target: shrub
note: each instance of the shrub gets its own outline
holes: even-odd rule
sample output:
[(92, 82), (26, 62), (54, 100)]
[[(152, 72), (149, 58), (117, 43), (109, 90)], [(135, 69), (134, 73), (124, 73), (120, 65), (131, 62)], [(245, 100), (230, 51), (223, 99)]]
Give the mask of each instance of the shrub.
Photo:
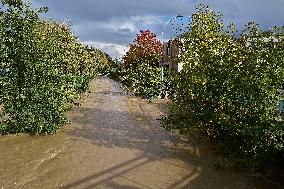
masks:
[(161, 42), (156, 39), (156, 35), (152, 33), (148, 30), (141, 32), (130, 46), (129, 50), (123, 58), (124, 63), (123, 66), (123, 74), (121, 77), (121, 81), (125, 84), (126, 88), (136, 94), (141, 95), (146, 98), (153, 98), (159, 95), (160, 93), (159, 89), (161, 84), (160, 79), (160, 71), (159, 64), (161, 57), (162, 49)]
[(90, 49), (80, 44), (72, 33), (69, 26), (51, 21), (43, 21), (39, 18), (39, 14), (47, 11), (47, 8), (35, 9), (29, 4), (25, 4), (22, 0), (13, 1), (1, 0), (3, 5), (0, 11), (0, 47), (1, 51), (0, 60), (0, 69), (8, 70), (3, 77), (0, 77), (0, 103), (3, 108), (0, 117), (0, 134), (27, 132), (28, 133), (51, 133), (56, 131), (68, 119), (63, 115), (67, 108), (66, 103), (72, 102), (74, 98), (77, 98), (79, 93), (85, 91), (91, 78), (95, 76), (98, 60), (96, 56), (97, 50)]
[[(224, 153), (234, 155), (240, 159), (244, 158), (248, 162), (252, 162), (260, 168), (265, 162), (273, 160), (284, 150), (283, 125), (283, 115), (279, 113), (277, 106), (284, 97), (282, 90), (284, 77), (283, 51), (283, 28), (276, 28), (264, 34), (254, 23), (249, 23), (246, 30), (238, 38), (234, 34), (235, 28), (231, 24), (229, 29), (225, 29), (220, 13), (216, 13), (206, 6), (198, 5), (196, 13), (191, 17), (190, 32), (183, 35), (184, 42), (180, 49), (180, 55), (177, 61), (186, 63), (176, 82), (172, 107), (169, 114), (163, 121), (164, 127), (169, 130), (176, 129), (183, 133), (188, 133), (192, 128), (205, 133), (213, 139)], [(270, 39), (277, 39), (276, 43)]]
[(124, 68), (124, 73), (121, 77), (121, 80), (124, 85), (126, 89), (145, 98), (150, 99), (157, 97), (160, 93), (160, 82), (161, 84), (160, 77), (160, 68), (153, 67), (143, 64), (139, 64), (135, 66), (131, 65), (126, 68)]

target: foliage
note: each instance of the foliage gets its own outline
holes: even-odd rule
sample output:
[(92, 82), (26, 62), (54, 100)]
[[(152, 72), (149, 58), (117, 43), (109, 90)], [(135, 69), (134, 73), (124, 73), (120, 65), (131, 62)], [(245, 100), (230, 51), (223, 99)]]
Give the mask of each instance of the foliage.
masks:
[(120, 78), (126, 89), (145, 98), (150, 99), (157, 97), (160, 93), (160, 82), (161, 84), (160, 77), (160, 68), (152, 67), (147, 65), (141, 64), (136, 65), (138, 66), (130, 65), (129, 67), (125, 68), (124, 73)]
[(122, 63), (118, 58), (112, 59), (110, 58), (107, 65), (103, 67), (101, 73), (102, 73), (107, 76), (114, 80), (121, 82), (120, 77), (122, 75), (123, 71), (122, 72), (123, 68)]
[(253, 162), (258, 168), (268, 161), (275, 160), (284, 149), (283, 115), (279, 111), (277, 106), (284, 97), (282, 90), (284, 77), (284, 44), (283, 40), (284, 34), (284, 28), (275, 28), (268, 32), (262, 32), (255, 23), (249, 23), (239, 38), (235, 36), (233, 23), (229, 28), (225, 29), (220, 13), (216, 13), (205, 6), (199, 5), (195, 14), (191, 16), (190, 31), (184, 35), (183, 43), (180, 47), (180, 54), (177, 61), (185, 63), (184, 67), (176, 81), (174, 92), (173, 105), (168, 116), (163, 121), (165, 129), (176, 129), (183, 133), (187, 133), (192, 129), (198, 130), (205, 133), (216, 141), (221, 150), (228, 154), (235, 155), (240, 159), (244, 159), (248, 162)]
[(68, 119), (63, 115), (67, 108), (66, 103), (71, 102), (78, 97), (79, 93), (83, 92), (87, 89), (90, 79), (95, 75), (99, 58), (96, 49), (88, 48), (79, 43), (76, 38), (72, 33), (69, 26), (63, 23), (59, 23), (51, 21), (44, 21), (39, 18), (39, 14), (46, 12), (47, 8), (36, 9), (32, 8), (31, 4), (27, 4), (20, 0), (12, 1), (2, 0), (2, 6), (0, 12), (0, 69), (9, 70), (0, 79), (0, 102), (2, 109), (0, 116), (0, 133), (2, 134), (26, 132), (31, 133), (49, 133), (54, 132)]
[(101, 63), (99, 64), (100, 66), (98, 72), (102, 73), (100, 74), (108, 75), (108, 77), (111, 73), (114, 66), (115, 68), (115, 61), (107, 54), (103, 52), (100, 53), (102, 54), (100, 54), (102, 58), (101, 59)]
[(152, 98), (159, 95), (160, 83), (160, 71), (159, 64), (161, 57), (162, 49), (161, 42), (156, 39), (156, 35), (152, 33), (148, 30), (144, 31), (141, 31), (139, 35), (138, 34), (132, 45), (131, 43), (129, 50), (123, 58), (124, 64), (124, 69), (123, 74), (121, 77), (121, 81), (125, 84), (126, 88), (133, 92), (146, 98)]
[(161, 56), (162, 50), (161, 42), (160, 41), (156, 39), (156, 35), (148, 30), (144, 31), (140, 31), (140, 33), (135, 39), (133, 44), (130, 44), (129, 50), (123, 58), (125, 66), (126, 65), (127, 66), (131, 64), (135, 65), (140, 63), (147, 64), (152, 67), (158, 67)]

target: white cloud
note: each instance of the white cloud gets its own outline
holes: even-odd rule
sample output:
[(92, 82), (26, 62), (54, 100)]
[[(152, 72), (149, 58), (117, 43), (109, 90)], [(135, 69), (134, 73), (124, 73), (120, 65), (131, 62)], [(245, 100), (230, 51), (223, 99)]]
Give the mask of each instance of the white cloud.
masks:
[(103, 51), (107, 53), (113, 58), (117, 57), (120, 58), (127, 52), (129, 43), (132, 43), (135, 38), (137, 33), (141, 30), (147, 29), (152, 27), (155, 28), (162, 28), (162, 18), (155, 16), (132, 16), (128, 18), (113, 18), (109, 20), (104, 22), (100, 21), (84, 22), (73, 26), (75, 33), (79, 33), (85, 37), (79, 39), (86, 44), (94, 46)]
[(80, 38), (84, 41), (99, 41), (119, 43), (124, 45), (129, 43), (133, 41), (135, 36), (141, 30), (149, 29), (153, 28), (157, 28), (162, 29), (162, 18), (155, 16), (132, 16), (127, 18), (125, 17), (112, 18), (108, 20), (104, 21), (87, 21), (76, 24), (72, 26), (76, 34), (80, 34)]
[(98, 42), (92, 41), (85, 41), (84, 44), (92, 46), (99, 49), (108, 54), (113, 58), (122, 58), (122, 57), (126, 52), (128, 49), (128, 47), (124, 45), (109, 43)]

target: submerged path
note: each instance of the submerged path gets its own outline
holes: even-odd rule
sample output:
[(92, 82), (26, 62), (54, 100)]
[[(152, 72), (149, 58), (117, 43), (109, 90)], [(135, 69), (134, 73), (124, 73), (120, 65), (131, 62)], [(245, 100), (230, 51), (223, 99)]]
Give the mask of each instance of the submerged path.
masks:
[(13, 136), (0, 136), (0, 189), (21, 188), (63, 188), (67, 189), (76, 188), (108, 188), (131, 189), (172, 189), (177, 188), (192, 189), (206, 188), (227, 189), (270, 188), (263, 183), (255, 182), (253, 178), (224, 169), (216, 170), (214, 166), (216, 159), (208, 145), (193, 137), (189, 139), (184, 138), (177, 134), (168, 132), (161, 128), (158, 119), (167, 105), (161, 100), (156, 100), (151, 103), (136, 97), (127, 96), (121, 88), (120, 84), (105, 77), (98, 77), (92, 84), (90, 91), (82, 96), (80, 107), (75, 107), (68, 115), (71, 119), (72, 124), (64, 126), (58, 134), (43, 136), (31, 136), (27, 135)]

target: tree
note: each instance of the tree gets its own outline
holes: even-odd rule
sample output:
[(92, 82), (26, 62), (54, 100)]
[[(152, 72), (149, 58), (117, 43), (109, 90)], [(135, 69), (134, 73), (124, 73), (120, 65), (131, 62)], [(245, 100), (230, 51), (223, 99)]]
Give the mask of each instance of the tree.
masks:
[(156, 35), (148, 30), (144, 31), (140, 31), (140, 34), (138, 34), (133, 44), (130, 44), (129, 50), (123, 58), (124, 68), (123, 75), (121, 76), (121, 80), (125, 85), (127, 89), (133, 92), (146, 98), (153, 98), (159, 95), (160, 91), (160, 72), (159, 63), (161, 58), (162, 50), (162, 46), (160, 41), (156, 39)]
[(39, 14), (47, 11), (47, 8), (36, 9), (30, 4), (20, 0), (1, 0), (2, 4), (0, 8), (0, 70), (5, 70), (5, 72), (0, 78), (0, 134), (18, 133), (22, 132), (33, 133), (51, 133), (56, 131), (67, 119), (64, 113), (79, 95), (79, 93), (84, 92), (87, 88), (91, 78), (95, 76), (98, 63), (100, 59), (96, 49), (89, 49), (82, 45), (73, 34), (69, 26), (64, 24), (50, 21), (44, 21), (40, 19)]
[(140, 63), (146, 64), (150, 66), (157, 67), (159, 66), (159, 62), (161, 58), (162, 52), (162, 47), (161, 43), (158, 39), (157, 41), (156, 35), (148, 30), (144, 30), (146, 31), (140, 31), (140, 34), (138, 34), (133, 44), (130, 44), (130, 46), (129, 50), (123, 58), (125, 66), (126, 65), (127, 66), (131, 64), (135, 64)]
[[(180, 49), (180, 55), (178, 61), (185, 63), (175, 86), (175, 92), (170, 113), (164, 121), (164, 127), (170, 130), (174, 128), (185, 134), (193, 129), (207, 134), (217, 143), (221, 150), (227, 154), (232, 154), (239, 159), (261, 166), (267, 161), (274, 160), (284, 151), (283, 141), (284, 137), (283, 122), (283, 116), (276, 107), (284, 97), (282, 90), (284, 77), (283, 40), (284, 28), (276, 28), (269, 33), (264, 34), (254, 23), (249, 23), (246, 30), (238, 38), (232, 32), (234, 28), (225, 29), (222, 19), (222, 15), (211, 10), (206, 6), (198, 6), (196, 13), (192, 15), (189, 33), (184, 36), (184, 42)], [(269, 39), (275, 39), (276, 43)]]

